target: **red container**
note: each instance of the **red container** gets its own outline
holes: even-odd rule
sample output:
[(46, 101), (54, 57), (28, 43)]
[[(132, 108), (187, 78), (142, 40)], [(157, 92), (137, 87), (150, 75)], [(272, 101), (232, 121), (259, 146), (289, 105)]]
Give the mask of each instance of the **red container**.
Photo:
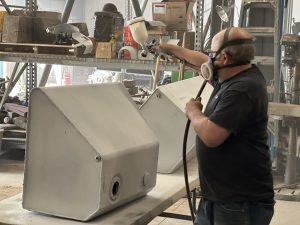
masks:
[[(124, 37), (123, 35), (124, 46), (131, 46), (136, 49), (138, 49), (138, 43), (134, 41), (133, 37), (132, 36), (131, 32), (129, 28), (129, 26), (125, 26), (123, 30), (123, 33)], [(131, 59), (130, 54), (129, 52), (125, 50), (124, 53), (124, 57), (122, 58), (127, 59)]]

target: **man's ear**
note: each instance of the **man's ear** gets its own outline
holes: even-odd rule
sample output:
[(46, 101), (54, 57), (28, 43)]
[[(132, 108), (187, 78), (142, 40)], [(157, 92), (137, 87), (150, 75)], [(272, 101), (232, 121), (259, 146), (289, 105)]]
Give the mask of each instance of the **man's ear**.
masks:
[(225, 65), (230, 64), (230, 56), (226, 51), (222, 51), (221, 56), (224, 61), (224, 63)]

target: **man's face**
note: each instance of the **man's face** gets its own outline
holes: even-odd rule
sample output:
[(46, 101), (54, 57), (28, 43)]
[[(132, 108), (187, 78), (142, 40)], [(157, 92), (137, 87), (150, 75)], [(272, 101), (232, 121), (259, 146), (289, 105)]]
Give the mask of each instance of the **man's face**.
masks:
[(209, 52), (209, 57), (214, 60), (213, 61), (214, 65), (219, 66), (223, 63), (220, 64), (220, 59), (222, 62), (221, 58), (222, 59), (221, 55), (223, 51), (223, 49), (217, 56), (216, 53), (221, 46), (221, 42), (222, 40), (220, 38), (220, 34), (217, 34), (212, 40), (210, 54)]

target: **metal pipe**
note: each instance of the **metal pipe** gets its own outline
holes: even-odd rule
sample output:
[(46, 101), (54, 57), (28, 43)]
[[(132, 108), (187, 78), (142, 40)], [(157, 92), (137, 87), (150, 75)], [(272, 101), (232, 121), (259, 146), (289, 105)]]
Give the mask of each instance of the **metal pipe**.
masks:
[(20, 78), (27, 67), (28, 65), (28, 63), (25, 63), (21, 68), (20, 70), (12, 82), (10, 87), (10, 91), (12, 91), (12, 90)]
[[(294, 119), (291, 124), (289, 128), (289, 145), (287, 155), (287, 157), (285, 175), (285, 183), (286, 185), (290, 185), (296, 183), (297, 174), (296, 171), (296, 162), (297, 142), (297, 136), (298, 130), (297, 125), (297, 121)], [(300, 81), (300, 64), (298, 63), (295, 68), (294, 73), (292, 85), (292, 96), (291, 103), (299, 105), (300, 101), (299, 99), (300, 93), (299, 95)]]
[(161, 58), (159, 54), (156, 59), (155, 70), (153, 82), (152, 89), (153, 93), (154, 92), (157, 86), (158, 77), (159, 73), (159, 69), (160, 59)]
[(287, 155), (286, 168), (285, 173), (285, 177), (284, 181), (285, 185), (290, 185), (296, 183), (296, 157), (297, 139), (297, 131), (296, 124), (292, 124), (289, 128), (289, 145)]
[(140, 5), (138, 0), (131, 0), (135, 13), (136, 17), (139, 17), (143, 15), (141, 9)]
[(208, 19), (204, 28), (202, 36), (201, 45), (202, 49), (201, 49), (202, 51), (205, 50), (205, 41), (211, 24), (211, 16), (212, 12), (210, 12)]
[(19, 65), (18, 61), (16, 64), (15, 62), (14, 68), (11, 75), (10, 79), (8, 83), (7, 88), (4, 93), (0, 103), (0, 112), (2, 109), (4, 104), (8, 97), (11, 90), (10, 87), (13, 81), (16, 74), (17, 70), (19, 66)]
[(6, 5), (0, 4), (0, 7), (5, 7), (5, 6), (13, 8), (17, 8), (26, 9), (26, 6), (10, 5)]
[(217, 5), (222, 5), (223, 0), (212, 0), (211, 7), (211, 16), (210, 21), (211, 19), (210, 33), (209, 46), (211, 45), (211, 41), (214, 36), (221, 30), (221, 20), (216, 11), (216, 9), (215, 11)]
[[(184, 79), (184, 75), (185, 61), (183, 60), (182, 59), (179, 65), (178, 81), (180, 81)], [(182, 42), (182, 47), (185, 48), (186, 36), (186, 32), (183, 33)]]
[(75, 0), (67, 0), (67, 1), (64, 7), (61, 18), (61, 22), (63, 23), (67, 23), (71, 13), (71, 11), (73, 7)]
[(288, 7), (287, 5), (288, 9), (288, 13), (289, 11), (288, 16), (288, 23), (287, 30), (288, 28), (288, 33), (291, 33), (291, 25), (293, 14), (293, 0), (289, 0), (288, 3)]
[(6, 3), (6, 1), (4, 0), (0, 0), (0, 1), (5, 9), (9, 15), (13, 13), (12, 12)]
[(144, 14), (148, 1), (149, 0), (142, 0), (141, 4), (141, 8), (142, 14)]
[(280, 41), (282, 34), (282, 25), (283, 13), (283, 9), (284, 5), (282, 4), (282, 0), (278, 0), (277, 2), (276, 0), (277, 8), (276, 6), (277, 11), (275, 13), (275, 30), (276, 34), (274, 36), (274, 62), (275, 60), (274, 69), (274, 92), (273, 101), (276, 102), (280, 102), (280, 81), (281, 61), (281, 48)]
[[(280, 90), (281, 60), (281, 48), (280, 41), (282, 33), (282, 21), (283, 17), (282, 12), (283, 12), (282, 7), (283, 7), (282, 0), (278, 0), (275, 4), (276, 4), (276, 8), (274, 22), (274, 28), (275, 32), (274, 37), (274, 86), (273, 101), (276, 102), (280, 102)], [(280, 131), (279, 120), (275, 120), (274, 123), (274, 147), (276, 152), (280, 151), (279, 150), (279, 135)]]
[(40, 81), (39, 86), (40, 87), (44, 87), (46, 84), (48, 80), (52, 67), (52, 65), (45, 65), (45, 67)]
[(291, 32), (292, 15), (292, 13), (293, 7), (292, 9), (293, 4), (293, 0), (289, 0), (289, 2), (288, 0), (284, 6), (285, 10), (284, 10), (283, 27), (283, 33), (286, 34), (290, 34)]

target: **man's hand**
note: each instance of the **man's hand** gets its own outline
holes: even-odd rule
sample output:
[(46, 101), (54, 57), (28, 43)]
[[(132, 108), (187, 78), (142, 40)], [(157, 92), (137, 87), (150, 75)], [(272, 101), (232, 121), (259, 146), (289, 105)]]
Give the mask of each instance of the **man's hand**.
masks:
[(196, 99), (192, 98), (186, 103), (185, 109), (185, 113), (188, 118), (190, 118), (191, 114), (198, 113), (202, 111), (203, 107), (202, 102), (201, 104), (201, 99), (200, 97)]
[(152, 43), (147, 45), (148, 50), (150, 53), (155, 55), (156, 56), (160, 55), (161, 56), (162, 56), (167, 59), (169, 57), (170, 57), (168, 50), (168, 45), (166, 44), (160, 44), (156, 42), (152, 42)]

